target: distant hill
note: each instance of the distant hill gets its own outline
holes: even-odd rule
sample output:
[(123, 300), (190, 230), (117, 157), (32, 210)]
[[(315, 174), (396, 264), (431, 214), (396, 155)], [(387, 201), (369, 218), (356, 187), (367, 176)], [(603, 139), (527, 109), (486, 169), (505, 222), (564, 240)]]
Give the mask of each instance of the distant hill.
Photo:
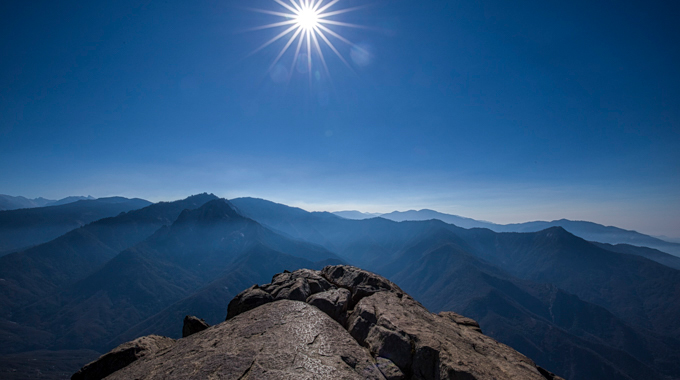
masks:
[(94, 200), (95, 198), (91, 196), (71, 196), (52, 202), (49, 203), (45, 206), (55, 206), (76, 202), (82, 200)]
[(634, 231), (619, 228), (611, 226), (607, 226), (585, 221), (575, 221), (563, 219), (547, 222), (541, 221), (504, 225), (492, 229), (497, 232), (534, 232), (546, 229), (552, 227), (561, 227), (573, 234), (589, 241), (612, 244), (626, 244), (654, 248), (677, 256), (680, 255), (680, 244), (667, 242), (657, 238)]
[(0, 211), (40, 207), (61, 205), (78, 201), (79, 200), (91, 200), (96, 199), (90, 196), (85, 197), (81, 196), (72, 196), (57, 200), (51, 200), (40, 197), (40, 198), (29, 199), (21, 196), (12, 196), (0, 194)]
[[(449, 214), (442, 213), (424, 208), (423, 210), (412, 210), (401, 212), (397, 211), (379, 216), (383, 218), (395, 221), (420, 221), (436, 219), (464, 228), (487, 228), (497, 232), (537, 232), (552, 227), (561, 227), (573, 234), (589, 241), (611, 244), (626, 244), (654, 248), (680, 257), (680, 244), (664, 240), (634, 231), (622, 229), (617, 227), (607, 226), (585, 221), (574, 221), (565, 219), (550, 221), (537, 221), (522, 223), (502, 225)], [(367, 219), (356, 212), (355, 217), (350, 219)]]
[(640, 256), (653, 260), (672, 268), (680, 270), (680, 257), (668, 254), (652, 248), (635, 246), (627, 244), (619, 244), (613, 245), (611, 244), (592, 242), (597, 246), (604, 249), (615, 252)]
[(4, 195), (0, 194), (0, 211), (7, 210), (11, 210), (25, 208), (42, 207), (56, 201), (43, 198), (30, 199), (20, 196), (14, 196)]
[(358, 211), (352, 210), (349, 210), (345, 211), (341, 211), (333, 212), (333, 214), (337, 215), (344, 218), (349, 219), (358, 220), (371, 218), (375, 217), (379, 217), (381, 214), (377, 213), (365, 213)]
[(381, 217), (398, 222), (405, 221), (412, 221), (436, 219), (464, 228), (488, 228), (493, 230), (498, 225), (488, 222), (480, 221), (473, 219), (449, 214), (441, 213), (433, 210), (425, 209), (420, 210), (411, 210), (402, 212), (396, 211), (386, 214), (382, 214)]
[(54, 239), (70, 231), (100, 219), (115, 216), (121, 213), (142, 208), (152, 203), (141, 199), (131, 199), (120, 197), (112, 197), (93, 200), (79, 200), (60, 205), (0, 211), (0, 256), (15, 251), (28, 248)]
[[(21, 308), (56, 292), (88, 276), (120, 252), (146, 239), (163, 226), (172, 224), (184, 210), (197, 208), (211, 200), (216, 199), (215, 195), (202, 194), (178, 201), (157, 203), (109, 218), (104, 218), (69, 232), (58, 238), (23, 251), (9, 254), (0, 258), (0, 318), (10, 318)], [(10, 349), (17, 347), (4, 347)]]

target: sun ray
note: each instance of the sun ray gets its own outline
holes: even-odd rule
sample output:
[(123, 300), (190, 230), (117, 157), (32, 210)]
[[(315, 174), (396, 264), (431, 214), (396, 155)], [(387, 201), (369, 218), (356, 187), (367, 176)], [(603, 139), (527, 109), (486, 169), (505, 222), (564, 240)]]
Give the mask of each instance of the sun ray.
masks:
[(294, 14), (290, 14), (274, 11), (267, 10), (254, 8), (246, 8), (244, 9), (249, 10), (255, 12), (273, 15), (288, 18), (296, 16)]
[(291, 67), (289, 74), (288, 81), (292, 77), (293, 71), (297, 62), (302, 45), (304, 37), (301, 33), (299, 37), (298, 43)]
[(321, 8), (315, 11), (318, 13), (321, 13), (335, 4), (341, 0), (333, 0)]
[(253, 31), (268, 29), (287, 25), (296, 24), (298, 20), (287, 20), (289, 21), (284, 21), (270, 24), (257, 27), (250, 28), (245, 30), (246, 32)]
[(318, 19), (318, 22), (321, 23), (329, 24), (333, 25), (349, 27), (354, 28), (366, 29), (370, 29), (371, 28), (361, 25), (353, 24), (336, 21), (332, 20)]
[(308, 72), (310, 80), (311, 82), (312, 74), (312, 60), (311, 43), (310, 36), (311, 30), (307, 28), (307, 52), (308, 68)]
[(254, 54), (275, 42), (289, 33), (296, 28), (297, 28), (297, 25), (292, 26), (271, 39), (249, 54), (249, 56)]
[(350, 41), (340, 35), (332, 30), (328, 28), (323, 25), (320, 24), (316, 26), (321, 29), (322, 29), (334, 37), (351, 46), (355, 45)]
[(314, 43), (318, 54), (320, 58), (325, 71), (328, 76), (330, 77), (330, 73), (325, 60), (323, 53), (321, 49), (317, 38), (316, 33), (311, 33), (313, 38)]
[(361, 5), (363, 6), (358, 6), (350, 8), (347, 8), (335, 11), (324, 13), (317, 14), (319, 18), (323, 18), (337, 15), (355, 11), (358, 10), (369, 7), (369, 5)]
[(292, 5), (298, 10), (294, 13), (296, 14), (299, 13), (302, 9), (295, 0), (289, 0)]
[(301, 33), (302, 29), (297, 29), (296, 31), (281, 51), (269, 68), (268, 71), (271, 71), (285, 53), (300, 33)]
[(281, 0), (272, 0), (274, 1), (290, 11), (294, 13), (298, 12), (296, 10), (296, 9), (285, 3)]
[(318, 14), (318, 8), (320, 7), (324, 0), (319, 0), (315, 5), (313, 8), (314, 12), (317, 12)]
[(331, 49), (346, 66), (352, 70), (352, 68), (348, 62), (342, 56), (332, 43), (321, 31), (317, 29), (318, 34)]

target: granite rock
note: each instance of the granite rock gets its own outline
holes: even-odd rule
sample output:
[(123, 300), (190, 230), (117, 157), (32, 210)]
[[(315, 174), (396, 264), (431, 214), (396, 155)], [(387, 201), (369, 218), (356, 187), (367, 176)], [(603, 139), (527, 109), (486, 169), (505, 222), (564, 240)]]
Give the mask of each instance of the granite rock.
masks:
[(531, 359), (483, 334), (476, 321), (452, 312), (431, 313), (392, 282), (378, 275), (350, 266), (328, 266), (321, 271), (301, 270), (275, 275), (270, 284), (248, 288), (229, 302), (226, 321), (203, 332), (180, 340), (171, 347), (155, 355), (146, 355), (111, 375), (109, 379), (377, 379), (402, 380), (563, 380), (557, 376), (536, 365)]
[(182, 336), (184, 338), (204, 330), (211, 326), (203, 320), (194, 316), (186, 316), (183, 323)]
[(281, 300), (260, 306), (213, 327), (205, 333), (193, 335), (177, 341), (173, 348), (158, 356), (144, 358), (109, 376), (106, 380), (161, 380), (247, 379), (254, 380), (281, 379), (308, 379), (331, 380), (370, 379), (385, 380), (368, 350), (360, 346), (340, 325), (318, 309), (303, 302), (286, 300)]
[(119, 370), (144, 357), (153, 356), (157, 353), (162, 352), (172, 347), (177, 342), (173, 339), (155, 335), (151, 335), (142, 337), (120, 345), (96, 360), (86, 365), (71, 377), (72, 380), (97, 380), (102, 379)]

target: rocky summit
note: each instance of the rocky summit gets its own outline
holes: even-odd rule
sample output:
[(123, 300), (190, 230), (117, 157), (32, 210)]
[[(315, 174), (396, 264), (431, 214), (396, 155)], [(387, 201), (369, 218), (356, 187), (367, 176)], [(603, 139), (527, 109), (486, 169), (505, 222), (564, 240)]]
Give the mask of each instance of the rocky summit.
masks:
[(478, 324), (473, 320), (451, 312), (431, 313), (392, 282), (378, 275), (350, 266), (327, 266), (322, 271), (300, 270), (275, 275), (270, 284), (248, 288), (236, 296), (228, 305), (226, 321), (210, 328), (195, 317), (185, 318), (185, 337), (177, 340), (155, 336), (143, 337), (122, 345), (82, 368), (72, 379), (108, 379), (112, 380), (145, 379), (369, 379), (395, 380), (399, 379), (502, 380), (508, 379), (535, 380), (553, 380), (561, 378), (537, 366), (531, 359), (483, 334)]

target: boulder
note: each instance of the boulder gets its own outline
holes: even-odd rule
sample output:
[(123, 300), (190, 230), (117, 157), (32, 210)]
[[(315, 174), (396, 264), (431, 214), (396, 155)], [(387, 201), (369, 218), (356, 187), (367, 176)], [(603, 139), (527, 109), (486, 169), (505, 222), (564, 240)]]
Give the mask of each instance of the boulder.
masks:
[(255, 285), (238, 294), (228, 305), (228, 311), (226, 319), (230, 319), (244, 312), (267, 303), (282, 299), (304, 301), (313, 294), (326, 291), (334, 287), (317, 271), (305, 269), (301, 269), (294, 272), (286, 271), (274, 276), (271, 283), (261, 286)]
[(269, 293), (261, 289), (257, 284), (240, 293), (233, 299), (229, 302), (227, 312), (226, 321), (242, 313), (253, 309), (257, 307), (273, 301), (274, 299)]
[(360, 300), (349, 319), (348, 328), (352, 336), (361, 344), (367, 347), (373, 356), (388, 358), (410, 379), (447, 379), (546, 380), (544, 376), (533, 361), (509, 347), (502, 344), (468, 327), (460, 324), (446, 316), (434, 315), (409, 296), (391, 292), (379, 292)]
[(149, 335), (120, 345), (96, 360), (86, 365), (71, 377), (71, 380), (97, 380), (102, 379), (142, 358), (158, 353), (173, 347), (176, 341), (170, 338), (154, 335)]
[(479, 323), (471, 318), (465, 317), (456, 313), (448, 311), (444, 311), (437, 314), (442, 317), (446, 318), (460, 326), (465, 327), (477, 332), (482, 333)]
[(282, 300), (260, 306), (213, 327), (206, 333), (198, 334), (179, 340), (172, 348), (161, 355), (141, 359), (108, 377), (107, 380), (161, 380), (247, 379), (254, 380), (281, 379), (304, 379), (385, 380), (384, 376), (367, 350), (359, 345), (343, 327), (315, 307), (299, 301)]
[(332, 289), (309, 296), (306, 301), (309, 304), (316, 307), (344, 326), (345, 323), (347, 310), (351, 295), (349, 290), (342, 288), (338, 289)]
[(393, 292), (399, 294), (405, 293), (395, 284), (383, 277), (356, 267), (340, 265), (334, 266), (327, 266), (320, 272), (329, 282), (339, 287), (349, 289), (352, 295), (352, 308), (360, 299), (375, 293), (384, 291)]
[(377, 357), (376, 361), (378, 368), (384, 376), (385, 376), (386, 380), (404, 380), (405, 376), (401, 370), (390, 360), (382, 357)]
[(198, 318), (194, 316), (186, 316), (183, 323), (182, 336), (184, 338), (206, 329), (211, 326), (203, 320)]
[(304, 286), (312, 294), (322, 292), (331, 289), (333, 286), (317, 271), (306, 269), (302, 269), (292, 272), (286, 272), (273, 276), (272, 283), (262, 287), (275, 296), (283, 290), (287, 288), (293, 289), (300, 286)]

